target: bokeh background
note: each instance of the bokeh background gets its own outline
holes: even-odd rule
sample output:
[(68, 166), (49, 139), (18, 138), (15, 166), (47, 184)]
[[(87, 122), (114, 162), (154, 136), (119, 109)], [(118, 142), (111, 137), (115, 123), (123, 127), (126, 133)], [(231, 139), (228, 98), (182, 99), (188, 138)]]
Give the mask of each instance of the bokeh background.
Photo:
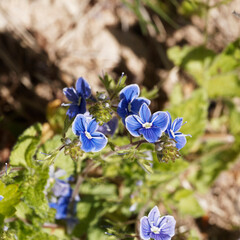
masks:
[[(196, 98), (193, 107), (180, 108), (179, 116), (187, 116), (192, 108), (202, 108), (202, 98), (207, 101), (204, 123), (195, 121), (195, 129), (199, 128), (200, 134), (196, 135), (197, 141), (184, 152), (185, 157), (190, 163), (199, 160), (203, 162), (203, 168), (199, 167), (198, 181), (208, 182), (208, 189), (196, 194), (199, 203), (204, 212), (204, 216), (193, 215), (192, 217), (182, 218), (182, 231), (191, 228), (196, 230), (202, 239), (240, 239), (240, 161), (239, 157), (240, 109), (240, 80), (239, 76), (240, 58), (239, 48), (240, 39), (240, 0), (181, 0), (111, 0), (68, 0), (1, 0), (0, 6), (0, 163), (8, 162), (11, 149), (21, 132), (33, 123), (42, 122), (50, 138), (57, 130), (49, 124), (51, 110), (59, 106), (65, 99), (62, 92), (63, 87), (74, 85), (77, 78), (83, 76), (89, 83), (94, 91), (103, 90), (98, 76), (108, 72), (116, 80), (124, 72), (127, 76), (127, 84), (136, 83), (147, 92), (153, 89), (159, 94), (153, 101), (152, 110), (163, 110), (182, 103), (199, 94), (198, 90), (204, 89), (203, 97)], [(192, 188), (187, 181), (182, 181), (185, 188)], [(212, 177), (205, 179), (206, 173)], [(187, 133), (192, 134), (189, 128)]]

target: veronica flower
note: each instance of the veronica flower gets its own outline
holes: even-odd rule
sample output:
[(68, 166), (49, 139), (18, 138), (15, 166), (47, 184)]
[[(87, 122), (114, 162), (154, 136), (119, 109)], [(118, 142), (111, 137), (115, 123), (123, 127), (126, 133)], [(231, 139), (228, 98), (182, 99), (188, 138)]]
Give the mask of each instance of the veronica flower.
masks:
[(117, 128), (118, 124), (118, 119), (115, 115), (109, 122), (105, 123), (101, 126), (98, 127), (97, 131), (98, 131), (106, 135), (108, 135), (112, 136), (115, 132)]
[[(54, 186), (52, 190), (54, 196), (58, 198), (54, 202), (54, 197), (52, 200), (49, 204), (50, 207), (56, 209), (56, 212), (55, 219), (65, 219), (68, 217), (69, 209), (69, 205), (73, 191), (69, 183), (66, 182), (62, 180), (56, 179), (55, 185)], [(74, 200), (76, 202), (80, 200), (79, 196), (77, 195)]]
[(131, 134), (135, 137), (139, 137), (141, 134), (148, 142), (152, 143), (156, 142), (161, 136), (164, 131), (166, 130), (168, 123), (168, 117), (167, 113), (160, 111), (157, 112), (152, 115), (150, 110), (147, 105), (147, 104), (144, 103), (141, 107), (139, 111), (139, 116), (137, 115), (133, 115), (129, 116), (125, 119), (126, 123), (126, 127)]
[(3, 200), (4, 197), (1, 195), (0, 196), (0, 201)]
[(156, 205), (150, 212), (147, 217), (145, 216), (141, 218), (140, 223), (140, 237), (144, 240), (148, 240), (151, 238), (157, 240), (169, 240), (174, 236), (175, 232), (175, 226), (176, 222), (173, 216), (169, 216), (169, 215), (161, 217), (160, 218), (160, 213)]
[(77, 79), (76, 85), (76, 89), (75, 89), (72, 87), (68, 88), (64, 88), (63, 91), (64, 94), (71, 103), (69, 104), (61, 104), (64, 106), (69, 106), (69, 109), (67, 110), (67, 114), (69, 117), (69, 119), (71, 119), (76, 116), (76, 115), (81, 113), (82, 114), (86, 112), (86, 99), (90, 97), (91, 93), (91, 89), (88, 83), (81, 77)]
[(147, 99), (142, 97), (138, 97), (140, 93), (140, 90), (138, 85), (136, 84), (132, 84), (122, 89), (120, 93), (120, 101), (118, 105), (117, 112), (122, 119), (122, 120), (125, 125), (125, 118), (130, 115), (134, 114), (138, 114), (139, 110), (143, 103), (147, 104), (148, 105), (150, 104), (150, 100)]
[(167, 113), (169, 117), (169, 122), (166, 131), (165, 131), (171, 139), (173, 139), (177, 142), (176, 144), (176, 148), (180, 149), (179, 150), (185, 146), (186, 142), (186, 136), (190, 136), (191, 138), (191, 135), (189, 134), (186, 135), (180, 132), (177, 132), (180, 130), (181, 126), (183, 126), (186, 122), (183, 123), (183, 118), (178, 118), (176, 119), (172, 122), (171, 116), (169, 112), (167, 112)]
[(98, 125), (94, 118), (88, 124), (88, 122), (86, 118), (83, 114), (78, 114), (74, 121), (72, 125), (72, 130), (75, 135), (79, 136), (79, 137), (81, 144), (81, 149), (86, 152), (97, 152), (104, 148), (107, 144), (107, 140), (106, 136), (102, 133), (96, 131), (98, 127)]

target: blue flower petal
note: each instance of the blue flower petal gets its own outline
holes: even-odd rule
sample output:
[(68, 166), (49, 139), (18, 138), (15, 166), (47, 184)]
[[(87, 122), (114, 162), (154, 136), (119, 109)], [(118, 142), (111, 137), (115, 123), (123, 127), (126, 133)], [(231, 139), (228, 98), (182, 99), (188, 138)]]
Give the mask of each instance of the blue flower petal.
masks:
[(66, 96), (68, 100), (72, 102), (77, 104), (78, 103), (78, 99), (79, 97), (76, 91), (73, 87), (69, 87), (71, 88), (64, 88), (63, 91), (64, 95)]
[(139, 116), (140, 116), (144, 123), (149, 122), (150, 122), (151, 114), (151, 112), (149, 108), (145, 102), (141, 107), (139, 111)]
[(159, 111), (155, 113), (152, 116), (151, 121), (153, 125), (153, 126), (161, 128), (162, 131), (165, 131), (168, 125), (169, 121), (169, 117), (167, 113), (165, 112)]
[(93, 142), (92, 139), (88, 139), (84, 133), (81, 133), (80, 138), (81, 144), (82, 142), (81, 147), (81, 149), (86, 152), (90, 152), (94, 150), (95, 147)]
[(91, 94), (91, 88), (87, 82), (88, 81), (84, 80), (85, 79), (81, 77), (79, 78), (78, 79), (76, 83), (76, 89), (77, 93), (85, 98), (89, 98)]
[(72, 126), (72, 130), (74, 134), (79, 136), (80, 134), (85, 132), (87, 128), (87, 125), (85, 116), (82, 114), (78, 114), (76, 118), (74, 120)]
[(98, 128), (98, 124), (95, 119), (92, 119), (89, 124), (87, 128), (87, 130), (90, 134), (94, 133), (97, 129)]
[(156, 224), (159, 218), (160, 218), (160, 214), (159, 210), (157, 206), (156, 206), (149, 212), (148, 217), (148, 219), (150, 223), (153, 222), (155, 223), (155, 227), (156, 225)]
[(171, 240), (171, 237), (167, 236), (169, 235), (160, 234), (156, 234), (152, 233), (150, 234), (151, 238), (152, 238), (156, 240)]
[(79, 97), (80, 106), (78, 103), (79, 107), (80, 110), (79, 111), (80, 114), (84, 114), (86, 111), (86, 102), (85, 98)]
[(187, 141), (186, 142), (186, 138), (184, 134), (180, 133), (175, 133), (175, 138), (174, 138), (177, 142), (176, 146), (178, 149), (179, 150), (184, 147)]
[(168, 114), (169, 120), (167, 128), (169, 131), (171, 129), (172, 121), (172, 119), (170, 113), (167, 111), (166, 113)]
[(93, 138), (91, 139), (94, 146), (94, 149), (91, 151), (96, 152), (97, 152), (103, 149), (106, 145), (108, 141), (108, 140), (104, 134), (97, 132), (93, 133), (92, 136)]
[(4, 198), (1, 194), (0, 197), (0, 201), (4, 199)]
[(71, 119), (75, 117), (75, 116), (81, 112), (81, 110), (78, 105), (74, 104), (71, 104), (67, 111), (67, 113), (66, 113), (69, 117), (69, 119)]
[(70, 201), (70, 198), (68, 197), (60, 197), (58, 200), (57, 205), (57, 209), (56, 207), (57, 213), (56, 211), (55, 219), (66, 219), (67, 217), (68, 209), (68, 205)]
[(142, 127), (139, 131), (139, 133), (143, 135), (143, 136), (148, 142), (153, 143), (154, 143), (161, 137), (162, 133), (161, 129), (157, 127), (153, 127), (151, 128), (147, 128), (149, 129), (143, 128)]
[(174, 132), (177, 132), (181, 127), (183, 122), (183, 118), (178, 118), (174, 120), (172, 126), (171, 127)]
[(145, 216), (141, 218), (140, 223), (140, 237), (144, 240), (148, 240), (150, 239), (151, 227), (149, 223), (148, 218)]
[(64, 197), (71, 197), (71, 192), (72, 192), (70, 184), (65, 182), (65, 181), (57, 179), (54, 186), (52, 190), (54, 195), (57, 197), (63, 196)]
[(124, 124), (125, 126), (125, 119), (128, 115), (128, 103), (126, 99), (125, 98), (121, 100), (118, 105), (117, 112), (120, 117), (121, 117)]
[(105, 123), (101, 126), (98, 127), (97, 131), (102, 133), (106, 135), (110, 135), (112, 136), (115, 132), (117, 128), (118, 124), (118, 119), (115, 115), (109, 122)]
[(142, 127), (142, 121), (139, 116), (135, 115), (131, 115), (129, 116), (125, 119), (126, 123), (126, 127), (128, 131), (129, 131), (132, 136), (136, 137), (140, 136), (139, 129), (143, 128)]
[(137, 98), (133, 100), (130, 104), (131, 104), (131, 112), (135, 114), (138, 114), (141, 106), (145, 103), (145, 104), (149, 105), (151, 102), (151, 101), (145, 98), (139, 97), (141, 98)]
[(132, 84), (130, 85), (129, 85), (124, 88), (120, 91), (120, 99), (126, 98), (127, 102), (131, 102), (131, 101), (139, 96), (140, 92), (139, 86), (136, 84)]
[[(159, 228), (160, 226), (161, 230), (160, 234), (163, 235), (167, 235), (171, 237), (174, 236), (175, 232), (175, 226), (176, 222), (173, 216), (166, 215), (168, 216), (164, 216), (160, 218), (160, 223)], [(167, 239), (166, 237), (165, 239)]]

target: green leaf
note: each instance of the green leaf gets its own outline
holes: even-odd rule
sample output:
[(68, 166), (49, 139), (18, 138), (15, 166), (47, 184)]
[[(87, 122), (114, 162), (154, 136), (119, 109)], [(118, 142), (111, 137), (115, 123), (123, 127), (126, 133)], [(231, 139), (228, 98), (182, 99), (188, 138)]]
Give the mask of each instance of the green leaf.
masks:
[[(65, 155), (63, 150), (59, 151), (57, 151), (54, 161), (54, 166), (57, 167), (58, 167), (66, 171), (67, 175), (68, 176), (64, 176), (67, 177), (74, 173), (74, 163), (70, 156), (69, 155)], [(41, 153), (46, 153), (46, 154), (50, 153), (55, 149), (60, 148), (58, 147), (62, 144), (61, 139), (61, 135), (55, 135), (53, 138), (45, 142), (40, 148), (37, 155), (37, 159), (42, 159), (44, 155)]]
[(203, 209), (200, 206), (198, 202), (194, 196), (192, 191), (191, 190), (181, 189), (177, 191), (174, 196), (174, 200), (177, 201), (177, 206), (180, 213), (184, 215), (190, 215), (194, 217), (199, 217), (205, 214), (204, 213)]
[(19, 203), (20, 199), (20, 193), (18, 190), (18, 186), (13, 184), (6, 186), (0, 180), (0, 192), (3, 197), (4, 197), (3, 200), (0, 201), (0, 215), (2, 215), (6, 217), (10, 217), (14, 214), (16, 210), (15, 208), (18, 203)]
[(175, 65), (179, 66), (192, 76), (200, 86), (206, 89), (208, 94), (210, 98), (223, 97), (227, 97), (240, 96), (239, 71), (239, 58), (240, 54), (238, 49), (239, 47), (238, 45), (239, 41), (236, 43), (230, 44), (222, 53), (217, 55), (210, 50), (202, 46), (200, 47), (192, 47), (186, 46), (181, 49), (180, 47), (174, 47), (168, 50), (168, 54), (169, 58), (173, 61)]
[(41, 131), (41, 124), (37, 123), (26, 130), (23, 133), (18, 139), (18, 140), (11, 153), (10, 158), (10, 164), (14, 166), (18, 166), (21, 165), (25, 167), (33, 167), (34, 163), (33, 162), (33, 158), (35, 153), (37, 149), (38, 144), (40, 143)]

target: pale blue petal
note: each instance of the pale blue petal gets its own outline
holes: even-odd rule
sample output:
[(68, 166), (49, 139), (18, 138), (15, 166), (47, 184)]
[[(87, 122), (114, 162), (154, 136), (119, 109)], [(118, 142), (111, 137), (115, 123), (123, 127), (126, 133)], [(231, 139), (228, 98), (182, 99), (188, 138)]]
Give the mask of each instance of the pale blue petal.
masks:
[(139, 86), (136, 84), (132, 84), (130, 85), (129, 85), (124, 88), (120, 91), (120, 99), (126, 98), (127, 102), (131, 102), (131, 101), (139, 96), (140, 92)]
[(160, 214), (159, 210), (157, 206), (156, 206), (149, 212), (148, 217), (148, 219), (151, 224), (153, 221), (154, 225), (154, 226), (158, 226), (156, 225), (158, 220), (160, 216)]
[(161, 228), (160, 235), (167, 235), (171, 237), (174, 236), (175, 232), (175, 228), (176, 222), (173, 216), (170, 216), (169, 215), (161, 217), (160, 222), (160, 223), (159, 227)]
[(80, 134), (85, 132), (87, 128), (86, 119), (84, 115), (82, 114), (78, 114), (76, 118), (74, 120), (72, 126), (72, 130), (74, 134), (79, 136)]
[(171, 240), (171, 237), (167, 235), (162, 234), (158, 234), (154, 236), (154, 239), (157, 240)]
[(131, 115), (129, 116), (125, 119), (126, 123), (126, 127), (128, 131), (129, 131), (132, 136), (136, 137), (140, 136), (140, 133), (138, 132), (141, 127), (142, 129), (142, 121), (139, 116), (135, 115)]
[(165, 112), (159, 111), (155, 113), (154, 113), (151, 119), (151, 121), (154, 127), (158, 127), (161, 128), (162, 131), (165, 131), (167, 128), (169, 121), (169, 117), (167, 113)]
[(91, 93), (91, 88), (87, 82), (88, 81), (84, 80), (85, 79), (81, 77), (79, 78), (78, 79), (76, 83), (76, 89), (77, 93), (85, 98), (86, 98), (90, 97)]
[(71, 119), (75, 117), (76, 115), (80, 113), (80, 109), (78, 105), (72, 104), (71, 104), (66, 113), (67, 116), (68, 114), (69, 119)]
[(170, 113), (167, 111), (166, 113), (168, 114), (169, 120), (167, 128), (169, 131), (171, 129), (172, 121), (172, 119)]
[(5, 198), (1, 195), (0, 196), (0, 201), (3, 199)]
[(174, 138), (177, 142), (176, 146), (178, 149), (179, 150), (184, 147), (187, 141), (186, 142), (186, 138), (184, 134), (180, 133), (175, 133), (175, 138)]
[(139, 129), (139, 133), (143, 135), (143, 136), (148, 142), (153, 143), (154, 143), (161, 137), (162, 133), (161, 129), (157, 127), (153, 127), (151, 128), (147, 128), (149, 129), (143, 128)]
[(72, 102), (77, 104), (78, 102), (79, 97), (76, 91), (73, 87), (69, 87), (71, 88), (64, 88), (63, 91), (64, 95), (66, 96), (68, 100)]
[(131, 112), (135, 114), (138, 114), (141, 106), (145, 103), (145, 104), (149, 105), (151, 102), (151, 101), (145, 98), (141, 97), (139, 98), (134, 99), (131, 103)]
[(174, 120), (172, 126), (171, 127), (174, 132), (177, 132), (181, 127), (183, 122), (183, 118), (178, 118)]
[(97, 129), (98, 128), (98, 124), (95, 119), (92, 119), (89, 124), (87, 128), (87, 132), (91, 133), (90, 134), (94, 133)]
[(150, 230), (151, 228), (147, 217), (145, 216), (141, 218), (140, 223), (140, 237), (144, 240), (149, 240), (150, 238), (150, 232), (151, 232)]
[(90, 152), (94, 150), (95, 146), (92, 140), (93, 139), (88, 139), (84, 133), (81, 133), (80, 138), (81, 144), (82, 142), (81, 147), (81, 149), (85, 152)]
[(94, 146), (94, 150), (93, 148), (92, 152), (97, 152), (103, 149), (106, 145), (108, 141), (108, 140), (104, 134), (97, 132), (96, 132), (92, 134), (92, 138), (91, 140)]
[(144, 123), (149, 122), (150, 122), (151, 114), (151, 112), (149, 108), (145, 102), (141, 107), (139, 111), (139, 116), (140, 116)]
[(125, 125), (125, 121), (124, 121), (125, 119), (128, 115), (128, 103), (126, 99), (122, 99), (119, 103), (118, 105), (117, 112), (120, 117), (121, 117), (124, 122)]

